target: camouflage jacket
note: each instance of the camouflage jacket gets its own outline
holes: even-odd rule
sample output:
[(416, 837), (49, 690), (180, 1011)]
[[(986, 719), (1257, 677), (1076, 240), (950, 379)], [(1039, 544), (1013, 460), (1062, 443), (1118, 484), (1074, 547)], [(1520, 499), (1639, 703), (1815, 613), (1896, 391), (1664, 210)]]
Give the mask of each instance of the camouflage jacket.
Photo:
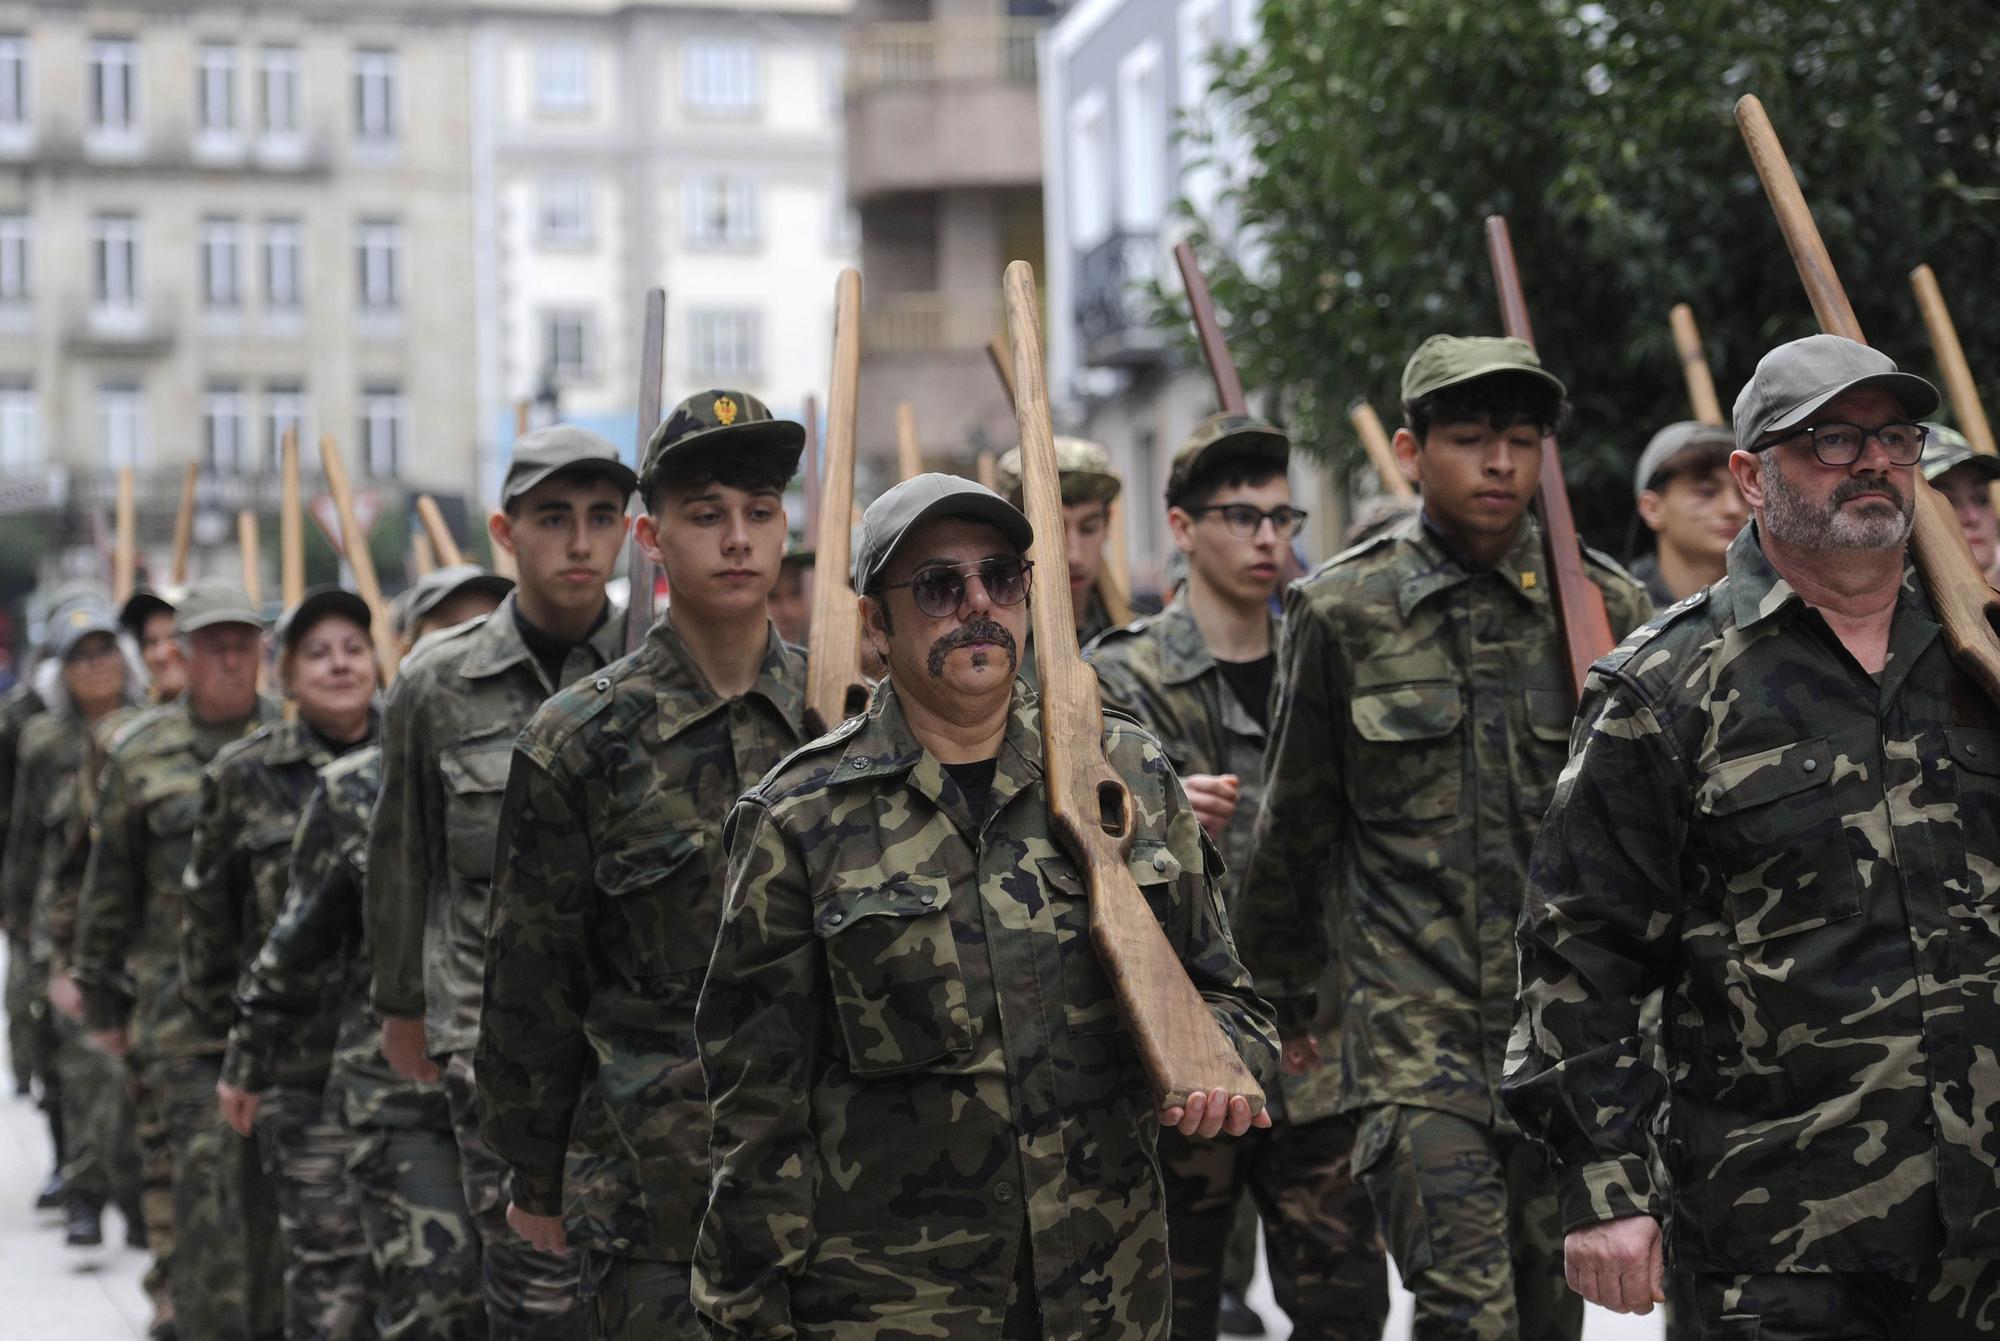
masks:
[(87, 1022), (92, 1029), (130, 1028), (132, 1049), (146, 1060), (221, 1052), (221, 1044), (199, 1029), (180, 994), (183, 877), (192, 852), (203, 771), (224, 746), (276, 717), (276, 705), (262, 698), (247, 720), (219, 728), (196, 720), (185, 696), (136, 717), (117, 737), (104, 770), (93, 825), (93, 841), (78, 909), (74, 975), (83, 993)]
[(559, 684), (551, 684), (520, 635), (515, 594), (510, 594), (493, 613), (426, 638), (403, 664), (389, 694), (384, 728), (382, 793), (371, 826), (364, 908), (373, 972), (372, 1001), (381, 1016), (425, 1018), (429, 1051), (436, 1057), (472, 1050), (477, 1038), (490, 898), (501, 798), (516, 737), (536, 710), (562, 685), (599, 671), (622, 653), (622, 612), (614, 607), (588, 640), (570, 649)]
[(617, 1255), (687, 1262), (708, 1190), (708, 1127), (705, 1090), (694, 1038), (694, 1010), (721, 916), (723, 889), (722, 825), (737, 798), (801, 743), (804, 662), (771, 632), (758, 682), (742, 697), (721, 699), (689, 656), (667, 613), (636, 653), (560, 693), (537, 713), (519, 739), (503, 803), (477, 1065), (484, 1136), (513, 1172), (513, 1200), (532, 1214), (564, 1214), (570, 1237)]
[(112, 743), (127, 724), (146, 709), (136, 706), (121, 707), (86, 729), (71, 725), (51, 731), (50, 744), (58, 784), (53, 788), (45, 813), (30, 935), (31, 952), (36, 963), (52, 973), (69, 971), (73, 960), (75, 927), (82, 883), (91, 846), (91, 821), (101, 776)]
[[(46, 710), (46, 703), (29, 678), (25, 678), (0, 698), (0, 845), (11, 846), (16, 824), (15, 800), (19, 792), (17, 780), (22, 741), (28, 725)], [(0, 847), (0, 920), (11, 937), (27, 937), (33, 886), (16, 877), (23, 875), (24, 870), (4, 861), (5, 849)]]
[[(85, 766), (90, 732), (72, 717), (45, 712), (32, 718), (22, 730), (18, 746), (13, 795), (4, 856), (0, 856), (0, 882), (12, 906), (6, 921), (11, 932), (34, 943), (34, 907), (53, 847), (59, 843), (74, 809), (78, 775)], [(46, 963), (46, 953), (34, 957)]]
[[(235, 1017), (234, 992), (278, 919), (292, 875), (293, 845), (300, 812), (316, 785), (319, 772), (337, 756), (329, 745), (301, 721), (278, 721), (222, 749), (203, 777), (200, 812), (184, 884), (181, 993), (193, 1016), (193, 1025), (211, 1044), (226, 1044)], [(321, 1012), (290, 1033), (272, 1061), (276, 1085), (316, 1091), (323, 1086), (332, 1046), (335, 1020), (330, 1012)], [(377, 725), (371, 713), (369, 738)]]
[[(1679, 1270), (1732, 1272), (1895, 1270), (1938, 1258), (2000, 1256), (2000, 1078), (1991, 1061), (2000, 1024), (2000, 713), (1953, 664), (1922, 585), (1908, 574), (1893, 618), (1886, 668), (1871, 678), (1765, 558), (1752, 527), (1730, 549), (1727, 577), (1633, 637), (1593, 669), (1568, 766), (1536, 848), (1520, 942), (1524, 990), (1506, 1098), (1526, 1130), (1549, 1145), (1560, 1169), (1564, 1219), (1570, 1227), (1671, 1205), (1668, 1252)], [(1665, 1076), (1640, 1038), (1638, 1004), (1663, 989)], [(1646, 1133), (1664, 1106), (1670, 1193), (1655, 1186), (1644, 1155)]]
[[(1233, 915), (1245, 958), (1259, 985), (1293, 1026), (1311, 1021), (1315, 984), (1334, 962), (1345, 997), (1339, 1018), (1339, 1102), (1344, 1109), (1393, 1104), (1434, 1108), (1480, 1122), (1507, 1122), (1498, 1096), (1518, 981), (1513, 942), (1532, 842), (1561, 770), (1573, 707), (1538, 528), (1527, 520), (1502, 561), (1488, 568), (1454, 557), (1416, 513), (1376, 539), (1335, 557), (1288, 590), (1263, 806), (1256, 818), (1252, 854)], [(1618, 635), (1644, 620), (1648, 607), (1642, 591), (1608, 560), (1590, 556)]]
[[(1086, 885), (1049, 832), (1037, 700), (1020, 684), (994, 776), (989, 817), (975, 830), (963, 793), (908, 729), (892, 684), (883, 684), (866, 711), (794, 755), (741, 800), (724, 830), (730, 859), (722, 926), (695, 1019), (713, 1120), (710, 1198), (697, 1245), (693, 1299), (719, 1336), (998, 1335), (1026, 1235), (1047, 1339), (1165, 1337), (1170, 1304), (1164, 1208), (1149, 1087), (1089, 938)], [(1213, 876), (1219, 864), (1156, 742), (1138, 726), (1112, 716), (1104, 737), (1111, 764), (1131, 786), (1137, 821), (1129, 867), (1225, 1032), (1266, 1085), (1276, 1068), (1269, 1013), (1237, 960)]]
[(326, 1085), (327, 1111), (351, 1129), (374, 1126), (449, 1128), (449, 1114), (441, 1084), (406, 1081), (395, 1074), (380, 1051), (380, 1021), (368, 1004), (370, 968), (361, 913), (369, 818), (381, 785), (380, 744), (370, 744), (326, 765), (302, 812), (291, 850), (292, 877), (283, 910), (235, 994), (236, 1018), (224, 1064), (224, 1078), (252, 1093), (269, 1087), (292, 1034), (312, 1028), (332, 1000), (338, 1031)]
[[(1254, 819), (1262, 804), (1266, 732), (1224, 679), (1200, 632), (1183, 594), (1159, 614), (1108, 630), (1085, 653), (1098, 676), (1104, 706), (1123, 712), (1149, 728), (1180, 778), (1196, 774), (1234, 774), (1241, 780), (1237, 808), (1220, 844), (1228, 872), (1241, 872), (1247, 866)], [(1304, 1076), (1281, 1075), (1279, 1089), (1272, 1097), (1274, 1117), (1305, 1123), (1334, 1113), (1334, 1068), (1323, 1066)], [(1335, 1020), (1326, 1017), (1337, 1006), (1329, 993), (1314, 1024), (1326, 1055), (1333, 1055)], [(1226, 907), (1235, 903), (1235, 877), (1226, 873), (1220, 882)], [(1279, 627), (1272, 621), (1271, 637), (1276, 648)]]

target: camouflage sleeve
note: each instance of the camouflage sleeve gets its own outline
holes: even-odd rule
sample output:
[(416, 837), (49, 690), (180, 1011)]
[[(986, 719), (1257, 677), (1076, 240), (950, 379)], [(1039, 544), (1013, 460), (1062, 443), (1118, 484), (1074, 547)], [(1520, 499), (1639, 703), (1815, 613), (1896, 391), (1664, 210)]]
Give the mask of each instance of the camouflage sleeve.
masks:
[(515, 1202), (532, 1215), (561, 1214), (564, 1166), (574, 1112), (581, 1097), (592, 1051), (582, 1028), (590, 1000), (594, 867), (588, 827), (576, 804), (574, 790), (557, 780), (523, 749), (514, 751), (501, 809), (475, 1070), (485, 1138), (513, 1171)]
[(115, 754), (104, 770), (91, 828), (91, 847), (80, 892), (75, 935), (75, 977), (83, 995), (87, 1025), (96, 1031), (123, 1028), (131, 1013), (134, 989), (126, 961), (131, 942), (143, 919), (143, 863), (138, 831), (144, 820), (123, 761)]
[(1282, 1035), (1289, 1038), (1308, 1031), (1315, 1020), (1317, 985), (1327, 972), (1334, 951), (1325, 933), (1324, 900), (1331, 896), (1338, 867), (1336, 843), (1347, 827), (1341, 762), (1342, 723), (1347, 697), (1338, 682), (1327, 618), (1295, 587), (1288, 595), (1272, 701), (1273, 714), (1264, 762), (1264, 801), (1254, 821), (1251, 852), (1237, 885), (1232, 911), (1235, 931), (1246, 965), (1275, 1010)]
[(1549, 1149), (1557, 1165), (1564, 1231), (1622, 1216), (1663, 1213), (1648, 1161), (1649, 1132), (1667, 1088), (1641, 1022), (1642, 1004), (1667, 981), (1684, 899), (1678, 875), (1687, 826), (1686, 771), (1670, 736), (1637, 693), (1592, 672), (1572, 752), (1534, 848), (1518, 940), (1521, 988), (1502, 1093), (1508, 1108), (1525, 1131)]
[(292, 850), (292, 876), (279, 918), (238, 986), (235, 997), (235, 1016), (221, 1078), (242, 1090), (259, 1093), (271, 1085), (273, 1061), (281, 1045), (321, 1012), (326, 995), (345, 966), (342, 948), (359, 935), (355, 872), (345, 855), (342, 834), (330, 808), (323, 783), (311, 795), (302, 813)]
[(21, 938), (30, 936), (36, 881), (41, 867), (48, 800), (46, 770), (41, 767), (42, 752), (23, 751), (17, 759), (9, 809), (6, 814), (5, 850), (0, 855), (0, 896), (5, 900), (0, 915), (10, 935)]
[(52, 834), (46, 846), (35, 899), (32, 941), (53, 972), (69, 972), (74, 960), (75, 933), (81, 890), (91, 845), (88, 813), (91, 803), (86, 777), (81, 775), (65, 784), (72, 790), (69, 812), (60, 832)]
[[(5, 856), (12, 846), (17, 819), (15, 801), (17, 794), (18, 753), (20, 726), (13, 713), (0, 713), (0, 845), (0, 872), (6, 868)], [(15, 920), (17, 910), (13, 883), (0, 884), (0, 929), (16, 937), (26, 934), (26, 926)]]
[(821, 1172), (811, 1126), (810, 1092), (818, 1069), (822, 1030), (833, 1012), (812, 921), (812, 903), (803, 861), (761, 802), (739, 801), (724, 830), (729, 862), (720, 932), (696, 1011), (696, 1032), (711, 1110), (710, 1199), (698, 1233), (691, 1299), (717, 1337), (792, 1337), (790, 1281), (804, 1270), (813, 1248), (814, 1191)]
[(431, 831), (425, 804), (426, 787), (433, 786), (432, 762), (423, 756), (421, 674), (404, 674), (392, 684), (384, 713), (382, 787), (370, 829), (363, 907), (373, 972), (372, 1003), (382, 1017), (419, 1019), (425, 1015), (423, 947), (432, 857), (444, 850), (445, 834)]
[(237, 798), (233, 770), (209, 769), (202, 777), (198, 818), (192, 835), (190, 857), (182, 880), (181, 951), (181, 995), (201, 1036), (219, 1042), (226, 1039), (233, 1019), (232, 994), (240, 976), (245, 909), (251, 898), (241, 839), (242, 802)]
[(1656, 612), (1649, 594), (1641, 584), (1621, 575), (1618, 579), (1604, 584), (1607, 600), (1607, 609), (1614, 639), (1621, 642), (1633, 631), (1651, 619)]

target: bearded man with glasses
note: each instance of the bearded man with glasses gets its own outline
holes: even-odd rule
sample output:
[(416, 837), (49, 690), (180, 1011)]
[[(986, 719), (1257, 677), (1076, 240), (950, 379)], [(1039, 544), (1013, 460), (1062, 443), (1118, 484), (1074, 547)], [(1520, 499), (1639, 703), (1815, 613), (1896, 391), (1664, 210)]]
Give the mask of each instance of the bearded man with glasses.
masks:
[[(889, 668), (867, 710), (793, 755), (739, 801), (725, 831), (729, 860), (722, 925), (695, 1018), (712, 1115), (711, 1198), (697, 1240), (694, 1301), (718, 1337), (978, 1337), (1164, 1340), (1170, 1303), (1166, 1214), (1153, 1140), (1167, 1120), (1188, 1137), (1237, 1136), (1270, 1120), (1236, 1098), (1159, 1112), (1089, 935), (1090, 907), (1083, 876), (1050, 831), (1038, 701), (1018, 676), (1034, 569), (1024, 555), (1035, 537), (1020, 510), (977, 483), (929, 473), (894, 486), (865, 511), (854, 566), (866, 632)], [(1222, 864), (1154, 738), (1128, 719), (1106, 714), (1104, 754), (1132, 791), (1136, 820), (1128, 867), (1217, 1021), (1255, 1073), (1269, 1077), (1276, 1057), (1267, 1011), (1233, 952), (1215, 880)]]

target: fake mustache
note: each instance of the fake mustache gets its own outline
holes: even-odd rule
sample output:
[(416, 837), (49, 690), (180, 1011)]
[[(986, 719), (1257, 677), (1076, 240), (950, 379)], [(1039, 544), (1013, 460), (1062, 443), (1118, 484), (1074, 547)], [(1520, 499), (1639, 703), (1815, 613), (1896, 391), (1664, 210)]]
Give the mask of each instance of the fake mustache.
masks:
[(992, 643), (1004, 650), (1011, 665), (1018, 665), (1016, 642), (1010, 631), (990, 618), (981, 617), (937, 640), (930, 650), (927, 660), (927, 669), (932, 678), (941, 677), (945, 661), (954, 649), (979, 642)]

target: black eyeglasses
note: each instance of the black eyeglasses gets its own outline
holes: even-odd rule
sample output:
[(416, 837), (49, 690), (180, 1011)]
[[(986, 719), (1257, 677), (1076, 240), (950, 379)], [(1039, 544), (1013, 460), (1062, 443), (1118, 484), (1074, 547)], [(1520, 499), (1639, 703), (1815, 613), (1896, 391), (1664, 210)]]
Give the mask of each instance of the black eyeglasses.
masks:
[(1873, 438), (1881, 443), (1891, 463), (1900, 466), (1915, 465), (1919, 460), (1930, 430), (1919, 424), (1905, 421), (1895, 421), (1868, 428), (1855, 424), (1836, 421), (1804, 426), (1786, 437), (1807, 436), (1816, 457), (1821, 463), (1831, 466), (1851, 465), (1860, 459), (1868, 439)]
[(995, 606), (1012, 606), (1022, 601), (1029, 593), (1032, 562), (1017, 555), (1004, 555), (961, 566), (936, 566), (921, 570), (908, 582), (884, 584), (884, 589), (909, 587), (918, 610), (929, 617), (941, 618), (956, 613), (965, 599), (968, 577), (977, 576), (989, 599)]
[(1279, 538), (1288, 540), (1296, 535), (1308, 517), (1308, 512), (1287, 506), (1280, 506), (1267, 512), (1247, 504), (1227, 504), (1198, 507), (1190, 510), (1191, 515), (1198, 517), (1210, 513), (1221, 513), (1228, 530), (1238, 538), (1253, 538), (1263, 523), (1268, 520)]

